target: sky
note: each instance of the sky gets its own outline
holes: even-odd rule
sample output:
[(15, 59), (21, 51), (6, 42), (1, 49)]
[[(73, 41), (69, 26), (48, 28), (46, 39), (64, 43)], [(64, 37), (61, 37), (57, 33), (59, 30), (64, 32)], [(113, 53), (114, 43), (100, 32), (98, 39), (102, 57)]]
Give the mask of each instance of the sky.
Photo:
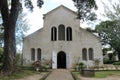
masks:
[[(77, 9), (76, 9), (72, 0), (44, 0), (44, 4), (43, 4), (42, 8), (37, 8), (39, 7), (35, 6), (36, 2), (35, 4), (35, 0), (33, 1), (34, 5), (34, 12), (30, 13), (28, 13), (28, 17), (27, 15), (29, 23), (31, 26), (30, 25), (30, 30), (28, 31), (26, 35), (28, 35), (43, 27), (43, 14), (45, 14), (55, 8), (59, 6), (59, 5), (63, 5), (69, 8), (74, 11), (77, 11)], [(116, 0), (96, 0), (96, 2), (98, 6), (98, 10), (96, 12), (98, 16), (98, 19), (101, 19), (102, 16), (100, 15), (104, 13), (104, 8), (102, 7), (104, 7), (102, 3), (100, 2), (103, 1), (104, 3), (108, 3), (108, 1), (118, 1)], [(86, 24), (82, 24), (81, 27), (84, 28), (85, 28), (90, 26)]]

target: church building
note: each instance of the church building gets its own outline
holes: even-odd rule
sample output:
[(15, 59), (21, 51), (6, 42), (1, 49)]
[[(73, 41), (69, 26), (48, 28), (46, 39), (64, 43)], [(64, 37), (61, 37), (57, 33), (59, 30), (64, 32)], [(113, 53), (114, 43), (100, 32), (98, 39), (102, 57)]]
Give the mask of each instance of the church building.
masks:
[(62, 5), (58, 7), (45, 14), (44, 15), (44, 21), (43, 28), (42, 28), (35, 32), (25, 37), (23, 41), (23, 59), (25, 59), (26, 63), (24, 64), (28, 64), (38, 60), (42, 61), (43, 59), (50, 60), (51, 60), (51, 65), (52, 69), (63, 68), (67, 69), (72, 68), (74, 68), (76, 63), (81, 62), (82, 62), (87, 66), (94, 66), (94, 61), (95, 59), (99, 59), (100, 60), (100, 64), (101, 66), (103, 62), (102, 49), (101, 42), (100, 38), (93, 34), (80, 27), (80, 21), (81, 20), (77, 19), (77, 13)]

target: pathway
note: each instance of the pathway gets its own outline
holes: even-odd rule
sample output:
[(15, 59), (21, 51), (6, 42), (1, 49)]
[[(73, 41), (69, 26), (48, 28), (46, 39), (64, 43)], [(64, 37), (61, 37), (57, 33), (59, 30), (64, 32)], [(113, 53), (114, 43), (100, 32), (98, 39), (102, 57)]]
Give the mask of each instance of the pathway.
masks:
[(44, 80), (74, 80), (69, 70), (65, 69), (56, 69), (55, 71), (54, 69), (52, 73), (51, 71), (51, 74)]

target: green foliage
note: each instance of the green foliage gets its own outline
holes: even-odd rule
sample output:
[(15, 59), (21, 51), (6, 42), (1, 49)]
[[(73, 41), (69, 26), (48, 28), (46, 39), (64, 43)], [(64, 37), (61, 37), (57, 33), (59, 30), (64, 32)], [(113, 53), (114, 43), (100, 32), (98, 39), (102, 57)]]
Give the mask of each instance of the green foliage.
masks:
[[(4, 29), (4, 37), (5, 35), (4, 40), (4, 54), (5, 52), (4, 57), (4, 61), (5, 59), (4, 63), (5, 61), (2, 72), (6, 74), (4, 75), (11, 75), (14, 71), (15, 64), (14, 66), (15, 59), (16, 49), (16, 45), (14, 44), (16, 44), (15, 40), (16, 42), (15, 38), (15, 34), (16, 22), (18, 18), (19, 13), (21, 10), (22, 2), (24, 2), (20, 0), (0, 0), (0, 13), (1, 11), (0, 15), (1, 13)], [(8, 4), (9, 1), (12, 3), (10, 4)], [(28, 5), (30, 5), (29, 2)], [(43, 5), (42, 4), (40, 5), (39, 6)], [(28, 0), (24, 0), (26, 1)], [(43, 0), (39, 0), (41, 1)], [(40, 4), (40, 2), (38, 3)], [(29, 6), (28, 8), (30, 8)]]
[(0, 63), (4, 62), (3, 61), (3, 48), (0, 48)]
[(111, 75), (115, 75), (120, 76), (120, 71), (98, 71), (100, 72), (95, 72), (95, 77), (98, 78), (105, 78)]
[(89, 32), (96, 32), (96, 31), (92, 29), (89, 27), (85, 29)]
[[(100, 23), (100, 24), (96, 26), (96, 30), (100, 35), (102, 38), (103, 44), (108, 44), (112, 45), (112, 43), (116, 44), (114, 42), (115, 41), (119, 43), (120, 39), (119, 40), (120, 34), (119, 35), (120, 31), (119, 33), (120, 30), (119, 21), (115, 20), (117, 21), (104, 21)], [(112, 41), (113, 41), (113, 42), (112, 42)]]
[[(103, 45), (104, 44), (108, 44), (114, 49), (116, 54), (118, 54), (119, 61), (120, 59), (120, 45), (119, 47), (120, 43), (120, 4), (119, 6), (120, 2), (119, 0), (115, 3), (112, 3), (110, 0), (109, 3), (105, 4), (103, 1), (105, 13), (102, 15), (108, 19), (109, 20), (101, 22), (100, 24), (96, 26), (96, 29), (99, 33), (102, 38)], [(107, 5), (110, 4), (110, 7)]]
[[(105, 12), (104, 10), (105, 14), (104, 12), (103, 16), (108, 18), (108, 19), (113, 21), (116, 20), (120, 20), (120, 4), (119, 6), (120, 2), (119, 0), (117, 0), (117, 2), (116, 3), (112, 3), (112, 1), (108, 1), (110, 2), (106, 4), (103, 2), (104, 8)], [(110, 4), (110, 6), (107, 5)]]
[(16, 66), (18, 66), (22, 65), (22, 60), (23, 62), (22, 58), (22, 54), (17, 53), (16, 56)]
[(72, 72), (72, 77), (73, 75), (74, 80), (80, 80), (79, 75), (81, 74), (78, 72)]
[(114, 61), (112, 60), (104, 59), (103, 62), (105, 64), (113, 64)]
[(120, 43), (120, 20), (116, 20), (112, 21), (104, 21), (100, 23), (100, 24), (96, 26), (96, 31), (98, 32), (102, 39), (102, 44), (104, 45), (108, 44), (114, 49), (117, 54), (120, 54), (120, 45), (119, 47)]
[(113, 65), (120, 65), (120, 61), (118, 62), (114, 62)]
[(108, 52), (106, 51), (111, 51), (111, 48), (103, 48), (102, 51), (103, 51), (103, 55), (104, 55)]
[(74, 2), (76, 7), (78, 10), (78, 17), (79, 19), (84, 21), (85, 20), (95, 20), (96, 18), (96, 14), (91, 10), (93, 9), (97, 9), (96, 1), (94, 0), (73, 0), (73, 2)]
[[(31, 11), (33, 11), (34, 6), (33, 5), (32, 0), (24, 0), (25, 4), (24, 2), (25, 7), (29, 9)], [(37, 5), (40, 9), (44, 3), (44, 1), (42, 0), (37, 0)]]
[(110, 61), (111, 60), (112, 61), (114, 56), (113, 53), (109, 53), (108, 56)]
[(0, 76), (0, 80), (14, 80), (23, 78), (31, 75), (38, 74), (41, 72), (34, 72), (30, 70), (21, 70), (17, 72), (16, 72), (9, 76)]
[[(4, 31), (4, 29), (1, 22), (0, 25), (0, 47), (2, 47), (4, 39), (3, 33)], [(1, 20), (1, 16), (0, 18)]]
[(33, 71), (34, 70), (34, 66), (32, 65), (22, 66), (24, 65), (20, 65), (16, 67), (21, 70), (28, 70)]
[(80, 62), (82, 63), (77, 64), (79, 65), (79, 69), (82, 70), (84, 67), (84, 63)]

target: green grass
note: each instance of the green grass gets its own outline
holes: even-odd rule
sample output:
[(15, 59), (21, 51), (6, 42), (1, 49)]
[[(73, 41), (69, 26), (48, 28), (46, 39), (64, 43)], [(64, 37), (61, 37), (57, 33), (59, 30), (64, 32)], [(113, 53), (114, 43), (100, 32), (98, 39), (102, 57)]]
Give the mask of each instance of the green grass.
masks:
[(95, 77), (98, 78), (104, 78), (108, 76), (115, 75), (116, 75), (120, 76), (120, 71), (98, 71), (100, 72), (95, 72)]
[(76, 80), (80, 80), (78, 76), (81, 74), (78, 72), (72, 72), (72, 74), (75, 79)]
[[(95, 77), (88, 77), (91, 78), (105, 78), (109, 76), (114, 75), (120, 76), (120, 71), (96, 71), (95, 73)], [(79, 80), (79, 77), (77, 76), (81, 76), (79, 72), (72, 72), (73, 74), (76, 78), (76, 80)]]
[(23, 71), (22, 71), (15, 73), (10, 76), (6, 76), (2, 77), (0, 75), (0, 80), (13, 80), (21, 78), (35, 74), (40, 74), (40, 72), (37, 72), (29, 70), (25, 70)]

